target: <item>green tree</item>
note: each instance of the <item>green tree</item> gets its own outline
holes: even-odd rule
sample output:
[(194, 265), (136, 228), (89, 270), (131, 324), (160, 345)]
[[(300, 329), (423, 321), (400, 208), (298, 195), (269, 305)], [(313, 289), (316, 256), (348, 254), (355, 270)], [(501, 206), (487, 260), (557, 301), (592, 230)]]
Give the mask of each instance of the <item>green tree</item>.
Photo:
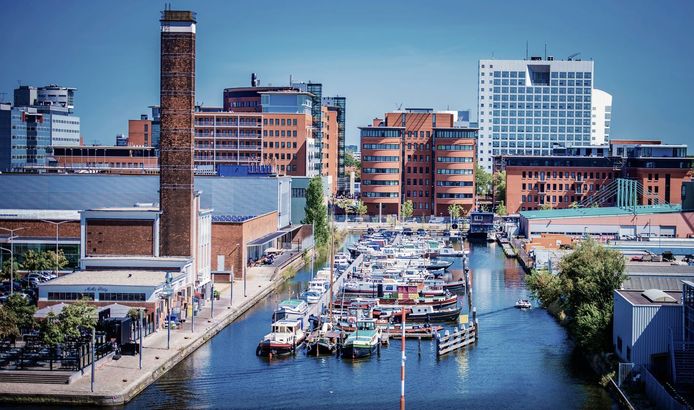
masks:
[(68, 259), (66, 258), (62, 249), (58, 249), (57, 258), (56, 257), (56, 253), (54, 250), (50, 250), (46, 251), (44, 256), (48, 266), (45, 270), (60, 270), (66, 267), (69, 263)]
[(345, 159), (344, 163), (346, 167), (354, 167), (358, 169), (361, 169), (361, 162), (355, 158), (353, 154), (349, 152), (345, 152)]
[(559, 264), (560, 274), (556, 277), (552, 277), (551, 273), (537, 273), (528, 278), (528, 287), (544, 306), (557, 302), (570, 318), (569, 328), (578, 346), (588, 351), (597, 351), (610, 348), (611, 320), (613, 312), (613, 290), (619, 288), (625, 279), (625, 260), (621, 253), (603, 246), (592, 239), (588, 238), (579, 244), (573, 252), (563, 257)]
[(36, 310), (36, 307), (32, 305), (23, 297), (20, 294), (16, 293), (9, 297), (4, 307), (15, 316), (18, 328), (22, 331), (28, 331), (34, 328), (36, 324), (35, 320), (33, 316)]
[(578, 203), (575, 201), (573, 202), (569, 205), (570, 210), (571, 209), (578, 209), (579, 207)]
[(462, 206), (458, 204), (452, 204), (448, 206), (449, 217), (450, 215), (451, 220), (455, 220), (461, 217), (462, 210)]
[(314, 225), (314, 237), (317, 245), (323, 245), (327, 243), (329, 234), (327, 219), (327, 208), (324, 202), (322, 180), (320, 176), (315, 176), (310, 181), (306, 193), (306, 201), (305, 210), (306, 216), (301, 223)]
[[(11, 267), (11, 261), (8, 259), (3, 262), (0, 276), (4, 279), (9, 279), (11, 275), (12, 270)], [(16, 280), (17, 276), (17, 272), (20, 268), (21, 270), (21, 266), (18, 262), (17, 259), (14, 259), (14, 276)]]
[(484, 196), (489, 194), (491, 189), (492, 177), (490, 173), (485, 170), (482, 166), (477, 165), (475, 168), (475, 178), (476, 194), (480, 196)]
[(506, 216), (507, 214), (507, 210), (505, 206), (504, 201), (500, 201), (497, 206), (496, 209), (496, 213), (500, 216)]
[(23, 254), (22, 261), (22, 267), (26, 270), (32, 272), (46, 270), (50, 270), (50, 262), (47, 258), (45, 252), (40, 252), (33, 250), (28, 250)]
[(50, 346), (55, 346), (64, 342), (65, 340), (65, 336), (61, 328), (58, 317), (52, 312), (49, 312), (46, 318), (42, 321), (41, 326), (41, 335), (42, 341), (46, 344)]
[(361, 216), (365, 215), (368, 211), (368, 207), (360, 200), (358, 200), (355, 206), (355, 213), (360, 216)]
[(541, 210), (551, 210), (552, 208), (551, 204), (547, 203), (544, 203), (539, 206), (540, 211)]
[(19, 328), (15, 314), (11, 311), (5, 306), (0, 306), (0, 340), (3, 340), (7, 338), (20, 336)]
[(353, 204), (353, 200), (351, 199), (346, 198), (342, 198), (335, 201), (335, 205), (343, 210), (345, 214), (345, 220), (348, 220), (348, 216), (351, 208)]
[(97, 312), (95, 307), (87, 303), (85, 299), (69, 304), (65, 306), (58, 316), (59, 327), (62, 334), (66, 337), (76, 338), (80, 336), (80, 329), (91, 329), (95, 327), (97, 318)]
[(405, 201), (401, 206), (401, 216), (403, 220), (407, 220), (408, 218), (412, 217), (414, 210), (413, 202), (411, 200), (410, 200)]
[(506, 197), (506, 171), (498, 171), (493, 174), (492, 179), (492, 184), (494, 188), (495, 198), (497, 202), (501, 201), (505, 201)]

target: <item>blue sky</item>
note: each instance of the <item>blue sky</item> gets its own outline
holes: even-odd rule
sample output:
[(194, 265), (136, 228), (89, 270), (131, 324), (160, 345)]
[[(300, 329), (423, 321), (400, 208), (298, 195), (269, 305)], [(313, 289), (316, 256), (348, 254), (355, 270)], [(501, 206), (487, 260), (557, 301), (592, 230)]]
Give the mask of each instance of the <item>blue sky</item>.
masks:
[[(546, 41), (550, 55), (562, 58), (579, 51), (583, 59), (595, 59), (595, 86), (613, 94), (612, 138), (660, 138), (673, 143), (687, 143), (691, 138), (689, 120), (694, 110), (694, 2), (686, 1), (544, 1), (521, 2), (490, 0), (481, 1), (272, 1), (174, 1), (172, 7), (198, 11), (197, 60), (197, 101), (206, 105), (221, 105), (223, 88), (248, 85), (251, 71), (258, 73), (262, 84), (286, 84), (291, 74), (295, 80), (323, 82), (325, 94), (347, 96), (347, 143), (357, 143), (357, 128), (399, 105), (443, 109), (476, 108), (477, 59), (485, 58), (512, 59), (524, 57), (527, 39), (531, 54), (542, 55)], [(159, 99), (159, 13), (165, 2), (153, 1), (4, 1), (0, 7), (0, 53), (0, 91), (8, 101), (19, 81), (36, 86), (54, 83), (78, 88), (76, 110), (82, 121), (82, 132), (87, 143), (115, 144), (115, 134), (127, 131), (127, 119), (137, 118)]]

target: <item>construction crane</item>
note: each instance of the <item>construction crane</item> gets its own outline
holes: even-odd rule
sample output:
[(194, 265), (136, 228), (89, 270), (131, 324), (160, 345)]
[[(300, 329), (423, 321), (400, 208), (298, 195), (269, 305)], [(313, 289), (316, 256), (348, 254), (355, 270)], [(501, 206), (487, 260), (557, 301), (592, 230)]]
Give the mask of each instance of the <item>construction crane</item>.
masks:
[(570, 61), (571, 61), (576, 57), (582, 53), (580, 52), (578, 52), (573, 54), (569, 56), (568, 56), (567, 60)]

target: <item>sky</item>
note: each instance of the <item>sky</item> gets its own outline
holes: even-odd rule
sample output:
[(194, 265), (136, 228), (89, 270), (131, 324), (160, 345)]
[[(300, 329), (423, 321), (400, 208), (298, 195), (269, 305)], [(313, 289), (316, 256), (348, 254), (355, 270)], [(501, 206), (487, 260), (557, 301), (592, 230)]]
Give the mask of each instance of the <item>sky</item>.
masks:
[[(358, 143), (358, 127), (398, 107), (427, 107), (441, 110), (472, 108), (476, 114), (478, 59), (523, 59), (527, 40), (531, 55), (543, 55), (546, 43), (549, 54), (560, 60), (580, 51), (580, 58), (595, 60), (595, 86), (613, 94), (612, 138), (658, 138), (671, 143), (688, 143), (691, 139), (690, 119), (694, 110), (694, 1), (578, 1), (534, 0), (530, 3), (498, 0), (470, 1), (351, 0), (347, 1), (236, 1), (172, 1), (172, 8), (197, 11), (197, 51), (196, 102), (210, 106), (221, 106), (223, 88), (250, 85), (250, 73), (257, 73), (262, 85), (286, 85), (291, 75), (295, 81), (322, 82), (324, 95), (347, 96), (346, 131), (348, 145)], [(151, 0), (87, 1), (64, 0), (0, 1), (0, 100), (10, 101), (17, 84), (40, 86), (52, 83), (77, 88), (75, 112), (80, 116), (85, 143), (114, 144), (116, 133), (127, 133), (127, 119), (136, 119), (159, 100), (159, 12), (166, 2)]]

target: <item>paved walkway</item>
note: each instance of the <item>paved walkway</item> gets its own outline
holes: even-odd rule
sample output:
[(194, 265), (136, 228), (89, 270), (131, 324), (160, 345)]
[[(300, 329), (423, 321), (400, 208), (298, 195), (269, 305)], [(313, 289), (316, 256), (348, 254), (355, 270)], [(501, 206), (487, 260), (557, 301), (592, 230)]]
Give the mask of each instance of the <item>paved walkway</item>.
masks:
[(107, 359), (99, 362), (95, 374), (96, 381), (93, 394), (90, 390), (90, 368), (85, 369), (84, 375), (69, 385), (0, 383), (0, 399), (9, 399), (14, 396), (15, 401), (31, 401), (94, 404), (121, 404), (131, 399), (173, 366), (208, 340), (243, 313), (274, 290), (284, 280), (280, 274), (273, 278), (265, 272), (253, 272), (248, 274), (245, 297), (242, 280), (236, 280), (233, 287), (233, 296), (230, 303), (230, 284), (218, 284), (214, 287), (220, 292), (220, 299), (214, 302), (214, 316), (211, 315), (209, 302), (196, 316), (194, 333), (189, 320), (181, 328), (171, 331), (170, 347), (167, 351), (167, 333), (166, 329), (154, 333), (145, 338), (143, 344), (142, 369), (139, 369), (139, 356), (123, 356), (117, 361)]

